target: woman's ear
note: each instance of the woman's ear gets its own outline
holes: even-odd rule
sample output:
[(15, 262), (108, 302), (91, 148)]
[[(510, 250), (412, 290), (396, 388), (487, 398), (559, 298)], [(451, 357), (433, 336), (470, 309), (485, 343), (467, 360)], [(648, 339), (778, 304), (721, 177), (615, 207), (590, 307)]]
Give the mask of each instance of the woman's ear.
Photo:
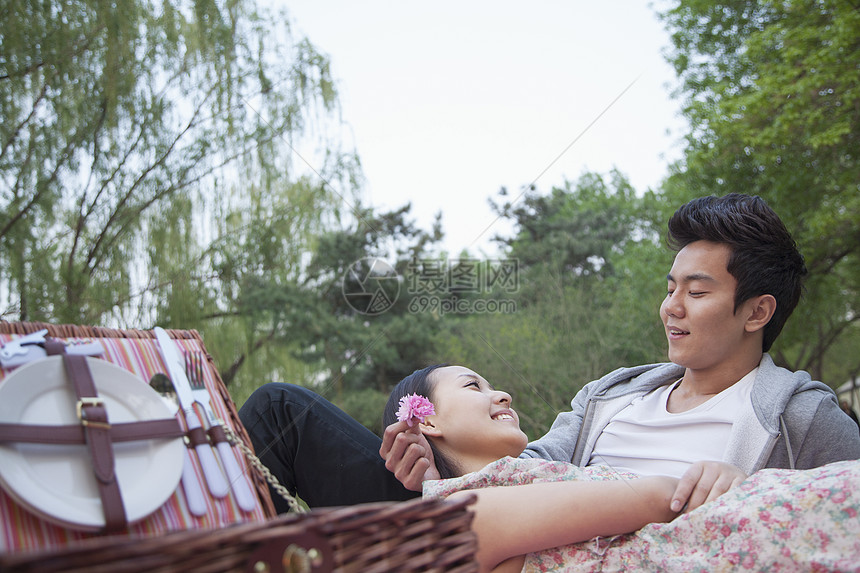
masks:
[(776, 309), (777, 303), (774, 296), (769, 294), (764, 294), (749, 300), (750, 308), (750, 313), (745, 326), (747, 332), (755, 332), (764, 328), (770, 321)]
[(419, 423), (419, 428), (422, 433), (426, 437), (438, 438), (442, 436), (442, 432), (435, 424), (433, 420), (434, 416), (427, 416), (424, 423)]

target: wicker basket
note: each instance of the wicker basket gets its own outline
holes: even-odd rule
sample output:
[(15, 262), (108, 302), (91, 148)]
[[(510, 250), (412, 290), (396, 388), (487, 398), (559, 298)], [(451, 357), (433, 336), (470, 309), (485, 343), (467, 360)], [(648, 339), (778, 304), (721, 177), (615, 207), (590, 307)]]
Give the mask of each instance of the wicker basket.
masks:
[[(93, 573), (179, 571), (210, 572), (235, 571), (340, 571), (352, 573), (437, 571), (462, 573), (478, 571), (475, 559), (476, 539), (470, 528), (472, 516), (465, 508), (472, 500), (455, 502), (416, 499), (407, 502), (363, 504), (349, 507), (317, 509), (304, 514), (285, 514), (266, 523), (244, 524), (218, 529), (192, 530), (146, 539), (108, 538), (90, 539), (76, 547), (50, 553), (0, 555), (0, 569), (11, 572), (82, 572)], [(285, 554), (293, 554), (292, 566), (279, 567)]]
[[(418, 499), (399, 503), (372, 503), (346, 507), (315, 509), (309, 512), (276, 516), (267, 484), (260, 472), (250, 469), (253, 484), (260, 501), (262, 519), (218, 527), (205, 527), (160, 533), (148, 536), (113, 535), (70, 539), (65, 546), (0, 553), (0, 570), (12, 572), (116, 572), (187, 571), (192, 572), (248, 571), (252, 572), (279, 571), (323, 573), (328, 571), (359, 572), (411, 572), (415, 571), (472, 572), (478, 569), (474, 556), (478, 541), (471, 529), (472, 514), (467, 509), (471, 499), (454, 502)], [(116, 338), (153, 339), (151, 331), (31, 323), (0, 323), (0, 334), (28, 334), (46, 328), (49, 336), (59, 338)], [(217, 389), (227, 411), (228, 424), (247, 446), (250, 441), (239, 420), (235, 405), (211, 362), (211, 374), (217, 378)], [(203, 342), (197, 332), (175, 330), (170, 332), (174, 338)]]

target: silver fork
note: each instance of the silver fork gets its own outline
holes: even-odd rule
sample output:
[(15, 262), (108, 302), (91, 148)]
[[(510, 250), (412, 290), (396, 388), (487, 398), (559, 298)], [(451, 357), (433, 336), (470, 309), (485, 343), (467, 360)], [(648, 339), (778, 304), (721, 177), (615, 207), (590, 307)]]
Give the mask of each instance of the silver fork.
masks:
[[(185, 368), (195, 402), (199, 404), (203, 410), (206, 418), (207, 426), (211, 428), (218, 426), (224, 427), (223, 422), (215, 415), (211, 402), (211, 396), (205, 385), (204, 364), (206, 359), (200, 351), (185, 351)], [(256, 506), (256, 499), (251, 490), (228, 442), (220, 440), (215, 446), (217, 450), (238, 506), (244, 511), (248, 512), (253, 511)]]

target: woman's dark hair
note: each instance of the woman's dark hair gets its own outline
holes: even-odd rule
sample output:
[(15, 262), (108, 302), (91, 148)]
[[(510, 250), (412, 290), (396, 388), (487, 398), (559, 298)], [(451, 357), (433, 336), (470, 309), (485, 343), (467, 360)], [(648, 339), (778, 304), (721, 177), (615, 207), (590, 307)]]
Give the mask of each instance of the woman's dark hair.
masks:
[[(449, 364), (435, 364), (415, 371), (400, 381), (391, 392), (383, 412), (383, 428), (396, 422), (400, 399), (406, 395), (417, 394), (426, 397), (432, 402), (435, 383), (430, 380), (430, 374), (437, 369)], [(428, 438), (438, 472), (441, 478), (445, 479), (458, 476), (462, 474), (454, 462), (442, 454), (434, 444), (432, 440)]]
[(775, 297), (777, 305), (773, 316), (763, 331), (763, 352), (768, 351), (799, 301), (803, 290), (802, 283), (807, 271), (803, 258), (790, 234), (778, 216), (761, 197), (732, 193), (721, 197), (709, 196), (695, 199), (680, 207), (668, 221), (668, 238), (670, 247), (680, 250), (691, 243), (700, 240), (726, 244), (732, 249), (726, 270), (738, 281), (735, 296), (735, 312), (745, 301), (767, 293)]

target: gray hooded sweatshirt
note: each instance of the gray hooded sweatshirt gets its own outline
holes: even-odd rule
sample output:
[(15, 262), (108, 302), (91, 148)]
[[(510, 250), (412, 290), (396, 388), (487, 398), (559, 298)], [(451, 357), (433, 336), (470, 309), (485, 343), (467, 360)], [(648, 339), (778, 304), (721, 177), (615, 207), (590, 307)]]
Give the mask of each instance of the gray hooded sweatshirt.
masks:
[[(731, 432), (724, 460), (750, 475), (761, 468), (786, 468), (807, 469), (842, 460), (860, 459), (860, 434), (855, 423), (840, 409), (833, 391), (821, 382), (813, 381), (806, 371), (792, 372), (775, 365), (769, 354), (764, 354), (751, 391), (751, 399), (739, 413)], [(596, 440), (612, 418), (635, 399), (657, 388), (677, 381), (684, 373), (684, 368), (671, 362), (618, 369), (586, 385), (571, 401), (571, 411), (559, 414), (548, 433), (530, 444), (521, 456), (571, 462), (582, 467), (588, 463)]]

